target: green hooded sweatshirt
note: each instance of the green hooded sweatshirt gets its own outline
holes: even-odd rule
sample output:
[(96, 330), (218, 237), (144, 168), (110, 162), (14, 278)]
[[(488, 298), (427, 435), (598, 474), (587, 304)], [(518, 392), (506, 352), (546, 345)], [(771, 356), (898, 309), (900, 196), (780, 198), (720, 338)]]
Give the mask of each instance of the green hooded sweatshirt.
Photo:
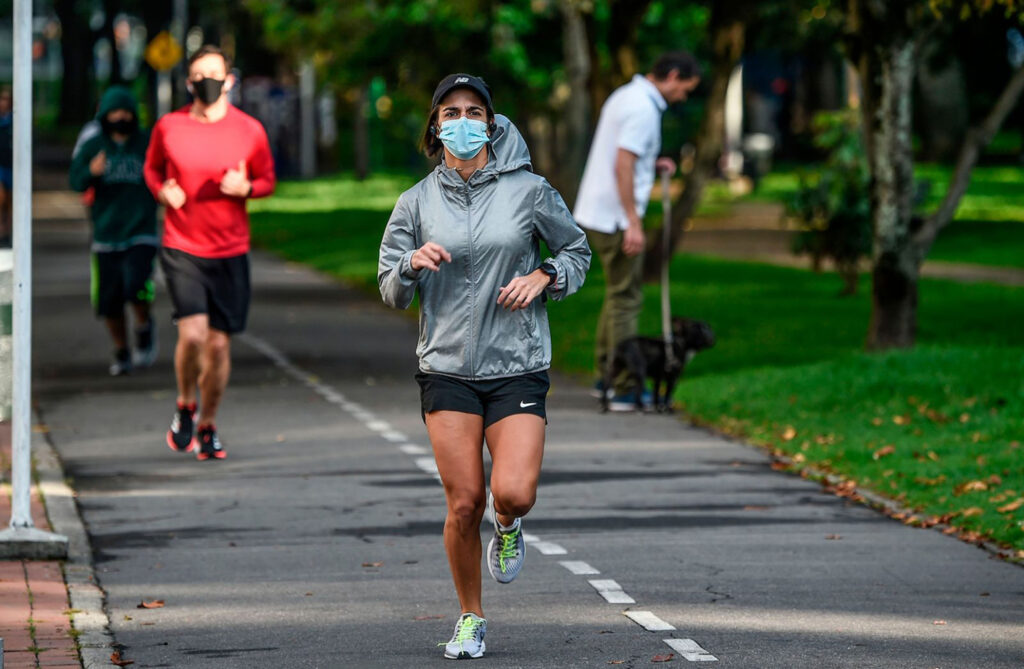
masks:
[[(125, 142), (117, 143), (105, 131), (87, 141), (73, 158), (70, 173), (70, 185), (75, 191), (83, 192), (92, 186), (95, 190), (95, 198), (91, 210), (93, 229), (92, 251), (100, 252), (119, 251), (138, 244), (159, 245), (157, 233), (156, 202), (144, 182), (143, 167), (149, 140), (149, 132), (136, 127)], [(120, 109), (130, 110), (138, 120), (137, 102), (131, 92), (123, 87), (115, 86), (108, 89), (102, 97), (96, 119), (101, 122), (108, 112)], [(94, 176), (90, 170), (90, 163), (100, 151), (105, 152), (106, 166), (102, 175)]]

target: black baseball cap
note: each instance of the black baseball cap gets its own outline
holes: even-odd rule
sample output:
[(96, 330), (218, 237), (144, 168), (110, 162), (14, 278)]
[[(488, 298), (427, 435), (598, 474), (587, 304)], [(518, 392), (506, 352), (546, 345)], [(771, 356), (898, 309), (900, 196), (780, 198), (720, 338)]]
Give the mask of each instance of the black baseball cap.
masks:
[(492, 110), (492, 103), (490, 90), (488, 86), (481, 78), (471, 75), (463, 73), (455, 73), (447, 76), (439, 83), (434, 92), (431, 106), (436, 107), (444, 98), (451, 91), (458, 88), (466, 88), (474, 91), (483, 99), (488, 110)]

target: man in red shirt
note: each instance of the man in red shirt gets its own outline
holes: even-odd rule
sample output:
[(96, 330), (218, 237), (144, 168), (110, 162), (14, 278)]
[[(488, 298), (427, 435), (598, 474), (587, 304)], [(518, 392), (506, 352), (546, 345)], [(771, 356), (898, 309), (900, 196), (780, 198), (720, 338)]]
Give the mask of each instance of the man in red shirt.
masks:
[[(198, 460), (221, 459), (227, 455), (216, 434), (215, 419), (230, 374), (230, 336), (245, 329), (251, 292), (248, 255), (250, 238), (246, 199), (271, 195), (275, 186), (273, 162), (266, 134), (260, 122), (228, 103), (227, 92), (236, 84), (226, 56), (218, 47), (206, 45), (189, 58), (188, 87), (194, 98), (192, 104), (162, 117), (153, 129), (144, 167), (145, 182), (166, 211), (161, 263), (173, 304), (179, 336), (175, 350), (175, 368), (178, 390), (177, 407), (166, 441), (171, 449), (185, 452), (196, 451)], [(201, 404), (197, 417), (197, 385)]]

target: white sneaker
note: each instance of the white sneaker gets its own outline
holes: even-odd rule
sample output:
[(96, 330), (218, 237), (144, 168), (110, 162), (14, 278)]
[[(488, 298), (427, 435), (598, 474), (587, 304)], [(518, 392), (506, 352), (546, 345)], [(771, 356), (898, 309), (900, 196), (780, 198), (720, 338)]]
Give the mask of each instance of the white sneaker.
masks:
[(502, 530), (499, 525), (494, 507), (494, 501), (493, 494), (489, 493), (488, 498), (488, 508), (494, 523), (495, 533), (488, 545), (487, 552), (487, 563), (490, 574), (498, 583), (508, 583), (515, 579), (522, 567), (525, 556), (525, 545), (521, 529), (522, 519), (517, 517), (511, 529)]
[(486, 632), (486, 620), (471, 613), (463, 613), (457, 622), (451, 640), (445, 644), (444, 657), (450, 659), (473, 659), (482, 657), (485, 651), (484, 637)]

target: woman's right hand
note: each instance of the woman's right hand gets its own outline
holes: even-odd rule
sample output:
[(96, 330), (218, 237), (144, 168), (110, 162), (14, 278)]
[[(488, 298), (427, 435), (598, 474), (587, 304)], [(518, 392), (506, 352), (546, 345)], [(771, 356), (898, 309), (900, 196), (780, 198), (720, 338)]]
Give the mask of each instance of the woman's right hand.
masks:
[(436, 272), (440, 269), (440, 265), (441, 261), (450, 263), (452, 259), (450, 254), (445, 248), (438, 244), (433, 242), (428, 242), (414, 252), (410, 259), (410, 265), (413, 270), (429, 269)]

